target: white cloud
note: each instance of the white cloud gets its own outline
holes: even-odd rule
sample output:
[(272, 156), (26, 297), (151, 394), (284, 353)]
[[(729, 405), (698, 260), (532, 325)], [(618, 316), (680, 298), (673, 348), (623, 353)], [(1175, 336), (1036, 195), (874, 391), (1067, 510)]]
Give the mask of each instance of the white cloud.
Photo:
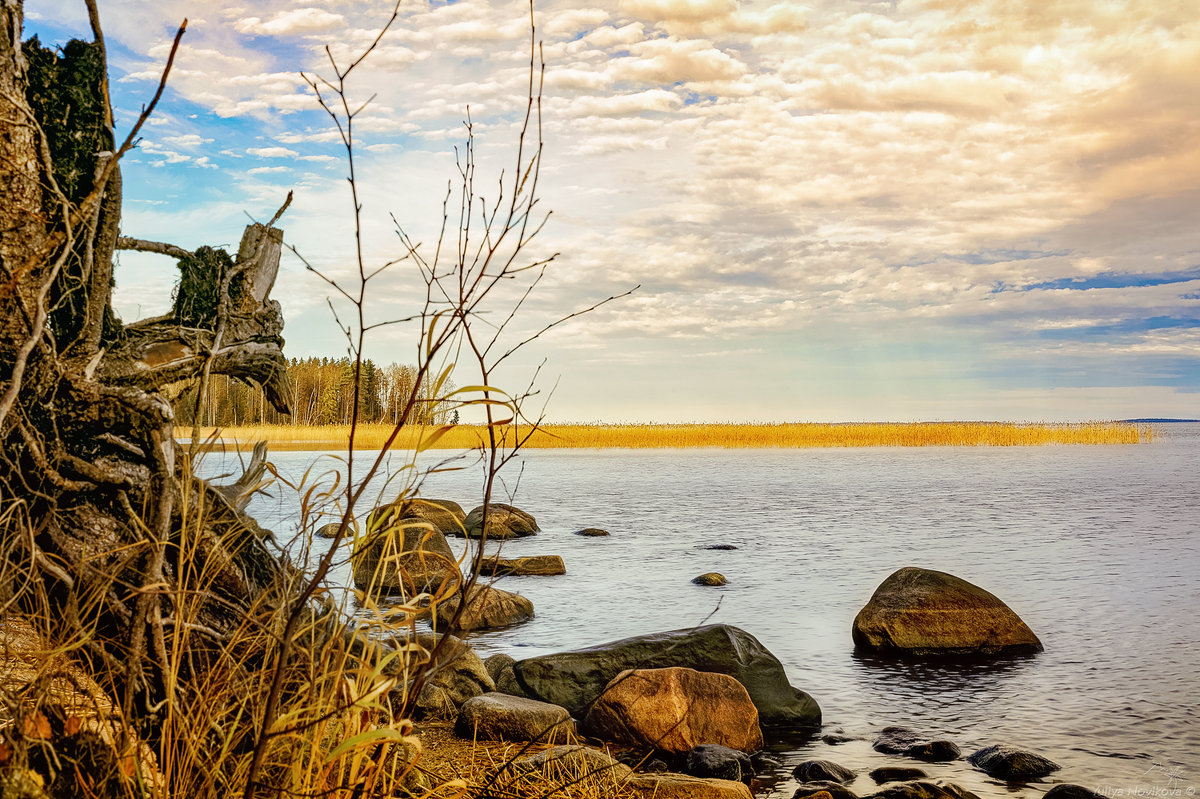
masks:
[(266, 147), (248, 148), (246, 152), (250, 155), (265, 158), (294, 157), (298, 155), (297, 151), (288, 148), (277, 146)]
[(234, 23), (234, 28), (240, 33), (253, 35), (284, 36), (288, 35), (322, 33), (333, 31), (343, 27), (346, 21), (344, 16), (313, 7), (307, 7), (278, 13), (266, 21), (256, 16), (244, 18)]

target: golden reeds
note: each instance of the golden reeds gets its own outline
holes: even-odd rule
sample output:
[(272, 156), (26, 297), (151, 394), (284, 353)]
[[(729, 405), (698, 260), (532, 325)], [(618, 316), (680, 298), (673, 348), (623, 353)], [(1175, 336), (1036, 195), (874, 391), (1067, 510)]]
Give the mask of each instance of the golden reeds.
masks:
[[(1034, 446), (1068, 444), (1136, 444), (1154, 440), (1155, 430), (1148, 425), (1120, 422), (1051, 423), (967, 422), (900, 423), (673, 424), (549, 424), (536, 431), (523, 446), (533, 448), (777, 448), (968, 446)], [(243, 449), (265, 440), (271, 450), (345, 449), (349, 434), (348, 426), (267, 426), (225, 427), (216, 432), (224, 443)], [(409, 450), (421, 447), (441, 449), (471, 449), (479, 447), (484, 429), (470, 425), (456, 426), (428, 445), (438, 428), (416, 426), (403, 429), (391, 448)], [(355, 449), (380, 449), (393, 431), (390, 425), (375, 424), (358, 426)]]

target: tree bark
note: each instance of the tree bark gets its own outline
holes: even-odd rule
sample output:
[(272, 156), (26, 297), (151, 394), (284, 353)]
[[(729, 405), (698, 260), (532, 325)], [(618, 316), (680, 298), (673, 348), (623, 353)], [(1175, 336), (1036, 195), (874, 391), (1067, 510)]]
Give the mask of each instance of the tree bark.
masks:
[[(121, 175), (103, 168), (114, 152), (103, 83), (106, 70), (101, 43), (70, 43), (61, 55), (21, 41), (22, 7), (20, 0), (0, 0), (0, 362), (0, 511), (22, 522), (0, 524), (0, 544), (9, 563), (28, 563), (30, 581), (0, 585), (0, 603), (43, 618), (58, 642), (69, 642), (105, 676), (126, 722), (152, 740), (162, 716), (210, 700), (204, 689), (219, 668), (239, 679), (271, 660), (282, 619), (298, 592), (303, 576), (266, 545), (270, 535), (243, 512), (248, 493), (258, 486), (263, 467), (261, 451), (241, 482), (217, 488), (197, 479), (176, 444), (170, 396), (207, 373), (222, 373), (260, 384), (276, 409), (289, 410), (291, 399), (282, 351), (283, 314), (269, 295), (279, 267), (282, 231), (259, 224), (248, 226), (236, 259), (215, 250), (174, 250), (185, 276), (172, 314), (120, 327), (111, 309), (112, 257), (119, 238)], [(99, 63), (99, 71), (62, 69), (70, 58)], [(81, 202), (99, 188), (103, 193), (93, 212), (80, 215)], [(250, 728), (256, 716), (252, 706), (230, 716)]]

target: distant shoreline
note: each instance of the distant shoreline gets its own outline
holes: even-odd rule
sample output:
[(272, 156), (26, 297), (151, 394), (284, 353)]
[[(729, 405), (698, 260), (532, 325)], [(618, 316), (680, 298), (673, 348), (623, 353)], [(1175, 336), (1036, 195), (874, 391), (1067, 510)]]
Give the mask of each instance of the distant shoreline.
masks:
[[(497, 435), (506, 434), (509, 447), (518, 434), (526, 448), (634, 449), (653, 448), (782, 448), (972, 446), (1018, 446), (1138, 444), (1155, 440), (1155, 430), (1148, 422), (1116, 422), (1050, 423), (972, 422), (865, 423), (705, 424), (618, 424), (612, 425), (548, 424), (531, 433), (531, 427), (497, 428)], [(201, 429), (203, 436), (218, 445), (246, 449), (263, 440), (274, 450), (315, 450), (346, 449), (350, 426), (299, 426), (255, 425)], [(486, 427), (473, 425), (441, 427), (419, 426), (403, 428), (390, 448), (404, 450), (425, 449), (478, 449), (486, 439)], [(356, 432), (355, 449), (379, 449), (385, 446), (394, 429), (390, 424), (360, 425)]]

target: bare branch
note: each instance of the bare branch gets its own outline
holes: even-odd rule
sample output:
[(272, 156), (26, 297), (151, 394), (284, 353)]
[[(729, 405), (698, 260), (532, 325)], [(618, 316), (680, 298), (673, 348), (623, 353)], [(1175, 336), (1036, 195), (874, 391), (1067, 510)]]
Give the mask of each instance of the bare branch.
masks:
[(116, 249), (157, 253), (179, 259), (194, 255), (192, 252), (173, 244), (140, 239), (124, 236), (119, 236), (116, 243)]

